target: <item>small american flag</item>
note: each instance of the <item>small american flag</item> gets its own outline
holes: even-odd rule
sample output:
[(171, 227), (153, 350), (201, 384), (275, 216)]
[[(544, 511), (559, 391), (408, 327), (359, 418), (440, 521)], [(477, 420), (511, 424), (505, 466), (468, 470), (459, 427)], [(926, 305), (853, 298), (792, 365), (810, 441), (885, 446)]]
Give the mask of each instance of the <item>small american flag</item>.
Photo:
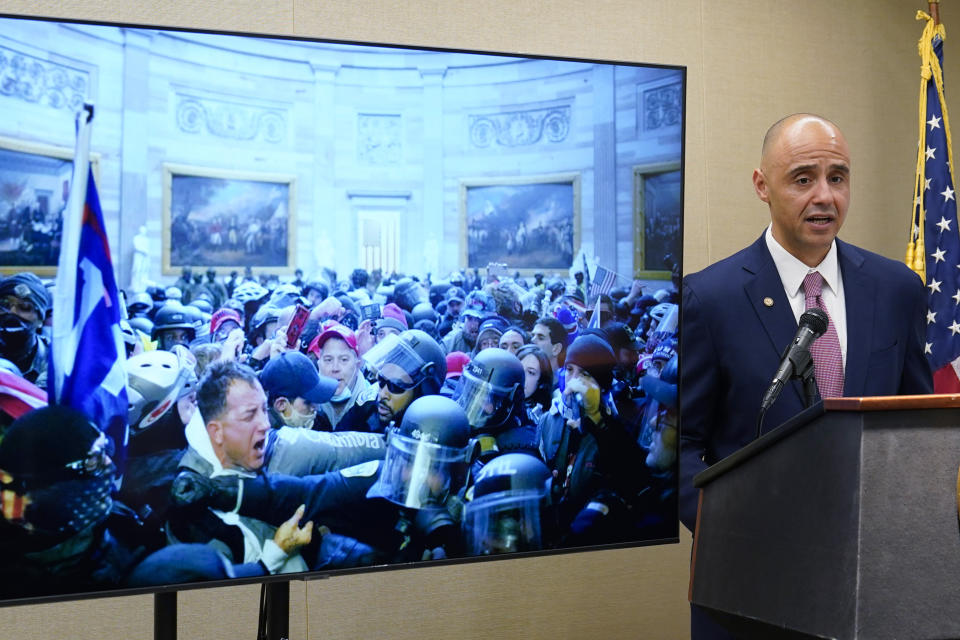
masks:
[(603, 294), (609, 294), (616, 284), (620, 276), (617, 273), (598, 265), (592, 280), (589, 295), (590, 298), (595, 298)]

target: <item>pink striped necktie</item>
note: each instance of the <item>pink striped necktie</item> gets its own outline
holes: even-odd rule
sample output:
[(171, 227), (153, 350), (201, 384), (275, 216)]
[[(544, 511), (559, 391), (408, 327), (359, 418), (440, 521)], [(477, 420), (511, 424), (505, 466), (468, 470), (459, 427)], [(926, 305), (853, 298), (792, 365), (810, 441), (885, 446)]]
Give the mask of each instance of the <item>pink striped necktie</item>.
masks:
[(805, 308), (817, 307), (825, 312), (829, 320), (826, 332), (811, 344), (810, 351), (814, 364), (817, 384), (822, 398), (842, 396), (843, 391), (844, 375), (841, 351), (837, 331), (822, 299), (821, 294), (824, 280), (820, 272), (810, 272), (804, 279), (802, 287), (805, 295)]

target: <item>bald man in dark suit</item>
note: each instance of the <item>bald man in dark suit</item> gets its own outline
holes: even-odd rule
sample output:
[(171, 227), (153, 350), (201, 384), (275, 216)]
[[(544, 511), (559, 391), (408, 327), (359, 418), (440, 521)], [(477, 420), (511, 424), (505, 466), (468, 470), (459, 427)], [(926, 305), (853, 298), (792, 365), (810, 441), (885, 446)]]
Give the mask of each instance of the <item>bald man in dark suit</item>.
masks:
[[(782, 353), (797, 331), (799, 318), (809, 300), (804, 292), (811, 277), (822, 283), (822, 300), (836, 335), (834, 352), (840, 367), (838, 385), (829, 395), (860, 396), (932, 393), (932, 377), (924, 352), (926, 293), (922, 280), (903, 264), (835, 239), (846, 217), (850, 196), (850, 158), (846, 141), (836, 124), (813, 114), (793, 114), (773, 125), (764, 139), (760, 166), (752, 173), (756, 195), (770, 207), (771, 224), (755, 243), (735, 254), (683, 279), (682, 295), (681, 362), (682, 416), (680, 502), (680, 520), (692, 531), (695, 526), (698, 492), (692, 485), (693, 476), (754, 440), (761, 399), (778, 367)], [(765, 430), (775, 427), (804, 409), (802, 387), (795, 381), (787, 385), (764, 419)], [(692, 608), (692, 640), (730, 637), (695, 607)], [(816, 362), (818, 383), (827, 375)]]

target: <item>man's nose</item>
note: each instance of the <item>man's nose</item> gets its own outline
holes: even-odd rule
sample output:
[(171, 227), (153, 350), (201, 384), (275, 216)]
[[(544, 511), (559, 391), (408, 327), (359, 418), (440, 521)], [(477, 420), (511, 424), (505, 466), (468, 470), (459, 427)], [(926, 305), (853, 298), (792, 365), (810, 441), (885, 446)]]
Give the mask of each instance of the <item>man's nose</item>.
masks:
[(833, 190), (828, 177), (824, 177), (816, 181), (813, 196), (814, 194), (814, 202), (819, 203), (829, 203), (833, 201)]

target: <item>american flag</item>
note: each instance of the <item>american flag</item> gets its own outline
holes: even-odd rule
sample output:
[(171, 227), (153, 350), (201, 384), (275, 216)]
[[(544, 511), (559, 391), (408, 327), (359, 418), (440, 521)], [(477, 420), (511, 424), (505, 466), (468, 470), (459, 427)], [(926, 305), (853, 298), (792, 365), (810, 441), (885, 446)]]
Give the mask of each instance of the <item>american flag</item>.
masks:
[(0, 410), (15, 419), (30, 411), (47, 405), (47, 393), (40, 388), (20, 376), (4, 370), (0, 370)]
[(614, 287), (619, 277), (617, 273), (607, 269), (599, 265), (597, 265), (588, 294), (590, 298), (595, 298), (602, 294), (608, 294)]
[(79, 114), (77, 141), (70, 192), (64, 218), (61, 250), (54, 294), (53, 335), (48, 378), (52, 403), (72, 406), (82, 412), (114, 441), (116, 465), (122, 470), (127, 438), (127, 409), (125, 351), (120, 325), (120, 305), (107, 238), (93, 174), (89, 162), (90, 131), (93, 109), (89, 105)]

